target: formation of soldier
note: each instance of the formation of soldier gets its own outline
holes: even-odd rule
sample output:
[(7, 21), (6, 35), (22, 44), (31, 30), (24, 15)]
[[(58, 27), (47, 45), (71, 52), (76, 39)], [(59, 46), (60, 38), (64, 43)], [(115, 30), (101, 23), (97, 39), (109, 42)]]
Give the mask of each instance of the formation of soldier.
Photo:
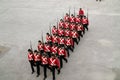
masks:
[(44, 79), (42, 80), (45, 80), (47, 77), (47, 69), (48, 69), (52, 72), (53, 78), (53, 80), (55, 80), (55, 68), (58, 72), (59, 75), (60, 73), (61, 68), (62, 70), (63, 64), (63, 59), (67, 64), (68, 60), (67, 60), (70, 55), (70, 51), (73, 52), (75, 47), (75, 42), (78, 45), (80, 41), (80, 40), (83, 36), (84, 35), (86, 30), (88, 31), (88, 24), (89, 26), (88, 16), (87, 18), (84, 14), (84, 10), (81, 8), (80, 7), (79, 13), (76, 17), (75, 14), (71, 14), (70, 16), (70, 12), (65, 15), (63, 19), (59, 19), (61, 20), (57, 23), (57, 26), (53, 26), (51, 30), (50, 29), (50, 33), (46, 33), (46, 42), (43, 42), (43, 40), (39, 40), (38, 43), (38, 49), (33, 51), (32, 49), (28, 49), (28, 59), (30, 63), (32, 72), (33, 75), (34, 71), (35, 73), (34, 66), (36, 66), (37, 74), (37, 78), (40, 74), (40, 66), (42, 66), (44, 71), (43, 70), (44, 74)]

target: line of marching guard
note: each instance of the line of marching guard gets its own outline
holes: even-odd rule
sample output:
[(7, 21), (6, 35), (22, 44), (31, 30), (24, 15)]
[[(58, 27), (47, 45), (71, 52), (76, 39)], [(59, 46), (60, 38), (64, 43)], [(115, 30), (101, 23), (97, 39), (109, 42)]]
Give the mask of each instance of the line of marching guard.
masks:
[(87, 18), (84, 14), (84, 10), (81, 8), (80, 7), (79, 13), (76, 17), (75, 14), (66, 13), (66, 14), (63, 19), (59, 19), (61, 20), (57, 23), (57, 25), (52, 27), (52, 29), (50, 29), (50, 33), (46, 33), (46, 42), (43, 42), (43, 37), (42, 35), (42, 40), (39, 40), (38, 43), (38, 49), (33, 51), (32, 49), (28, 49), (28, 59), (30, 63), (32, 71), (32, 75), (35, 72), (34, 67), (35, 66), (36, 66), (37, 76), (37, 78), (40, 74), (40, 66), (42, 66), (44, 71), (44, 80), (47, 78), (47, 69), (48, 69), (52, 72), (53, 78), (53, 80), (55, 80), (55, 68), (58, 72), (59, 75), (61, 70), (63, 66), (63, 59), (66, 63), (68, 62), (67, 57), (71, 56), (70, 55), (70, 51), (73, 52), (75, 47), (75, 44), (79, 45), (80, 40), (83, 36), (84, 35), (86, 30), (88, 30), (89, 21), (88, 20), (88, 16)]

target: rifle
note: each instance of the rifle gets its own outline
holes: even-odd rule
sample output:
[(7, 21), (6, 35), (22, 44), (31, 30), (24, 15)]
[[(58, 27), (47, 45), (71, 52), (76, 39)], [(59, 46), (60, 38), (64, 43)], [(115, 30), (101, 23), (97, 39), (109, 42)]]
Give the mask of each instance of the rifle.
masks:
[(76, 16), (75, 13), (75, 6), (74, 9), (74, 18)]
[(57, 30), (58, 28), (58, 22), (59, 22), (57, 17), (57, 23), (56, 21), (57, 25)]
[[(70, 6), (69, 8), (69, 19), (70, 17), (71, 13), (70, 10)], [(70, 20), (69, 21), (70, 23)]]
[[(71, 14), (70, 11), (70, 6), (69, 8), (69, 19)], [(70, 26), (70, 18), (69, 20), (69, 28)]]
[(58, 34), (58, 17), (57, 19), (57, 23), (56, 21), (57, 29), (57, 36)]
[(69, 18), (71, 14), (70, 11), (70, 6), (69, 8)]
[(87, 9), (87, 19), (88, 17), (88, 7)]
[(43, 31), (41, 36), (42, 40), (42, 43), (44, 43), (43, 36)]
[(33, 51), (31, 39), (30, 42), (30, 49)]
[(50, 34), (51, 36), (51, 27), (49, 23), (49, 28)]
[(63, 14), (63, 21), (64, 19), (64, 12)]

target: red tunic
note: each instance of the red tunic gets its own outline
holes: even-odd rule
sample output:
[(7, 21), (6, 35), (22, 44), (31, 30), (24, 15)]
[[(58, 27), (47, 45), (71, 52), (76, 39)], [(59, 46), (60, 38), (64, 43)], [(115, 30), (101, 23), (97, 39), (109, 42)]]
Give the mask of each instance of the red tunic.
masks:
[(83, 10), (79, 10), (79, 15), (84, 15), (84, 11)]
[(87, 18), (83, 18), (82, 20), (82, 24), (89, 24), (89, 22)]
[(75, 17), (75, 22), (78, 23), (82, 22), (81, 21), (81, 20), (78, 16), (76, 19)]
[(68, 28), (66, 31), (65, 29), (64, 36), (70, 36), (70, 30)]
[(64, 30), (62, 29), (58, 29), (58, 34), (59, 36), (63, 36), (64, 34)]
[(52, 40), (51, 36), (46, 35), (48, 36), (46, 36), (46, 41), (49, 42), (53, 41)]
[(69, 21), (69, 16), (65, 16), (64, 19), (64, 21)]
[(58, 37), (53, 35), (52, 38), (52, 42), (54, 43), (58, 43)]
[(64, 24), (64, 22), (59, 22), (59, 28), (63, 28)]
[(47, 57), (43, 57), (42, 55), (41, 60), (43, 65), (44, 65), (48, 64), (48, 58)]
[(40, 44), (38, 44), (38, 51), (43, 50), (43, 48), (44, 48), (42, 43)]
[(34, 55), (32, 53), (28, 53), (28, 59), (29, 61), (34, 60)]
[(75, 29), (76, 31), (76, 25), (74, 24), (70, 24), (70, 30), (74, 30)]
[(83, 31), (84, 29), (82, 25), (78, 25), (77, 27), (77, 31)]
[(70, 17), (70, 22), (75, 22), (75, 17)]
[(63, 48), (59, 48), (58, 51), (58, 55), (61, 56), (62, 56), (66, 57), (67, 55), (67, 53), (65, 49)]
[(41, 61), (41, 55), (37, 54), (38, 55), (34, 55), (34, 61)]
[(56, 46), (52, 46), (51, 50), (52, 54), (56, 54), (58, 50), (58, 47)]
[(67, 29), (65, 28), (69, 28), (69, 23), (67, 22), (64, 23), (64, 28)]
[(45, 43), (44, 48), (45, 53), (46, 52), (50, 52), (51, 50), (51, 49), (50, 45), (46, 45)]
[(71, 33), (71, 37), (74, 38), (78, 38), (78, 33), (76, 31), (72, 31)]
[(52, 57), (48, 59), (50, 67), (51, 66), (58, 66), (56, 67), (60, 68), (60, 62), (58, 58), (52, 58)]
[(53, 26), (52, 30), (52, 34), (57, 34), (57, 28), (54, 28)]
[(69, 38), (68, 37), (65, 41), (65, 45), (69, 46), (73, 46), (73, 39)]
[(61, 37), (59, 38), (58, 39), (58, 44), (65, 44), (65, 39)]

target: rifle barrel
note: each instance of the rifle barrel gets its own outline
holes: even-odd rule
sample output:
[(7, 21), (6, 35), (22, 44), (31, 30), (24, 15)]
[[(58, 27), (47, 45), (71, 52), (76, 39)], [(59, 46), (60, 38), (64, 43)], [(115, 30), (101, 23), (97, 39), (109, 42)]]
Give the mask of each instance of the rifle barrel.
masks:
[(30, 39), (30, 48), (33, 52), (32, 46), (32, 43)]

